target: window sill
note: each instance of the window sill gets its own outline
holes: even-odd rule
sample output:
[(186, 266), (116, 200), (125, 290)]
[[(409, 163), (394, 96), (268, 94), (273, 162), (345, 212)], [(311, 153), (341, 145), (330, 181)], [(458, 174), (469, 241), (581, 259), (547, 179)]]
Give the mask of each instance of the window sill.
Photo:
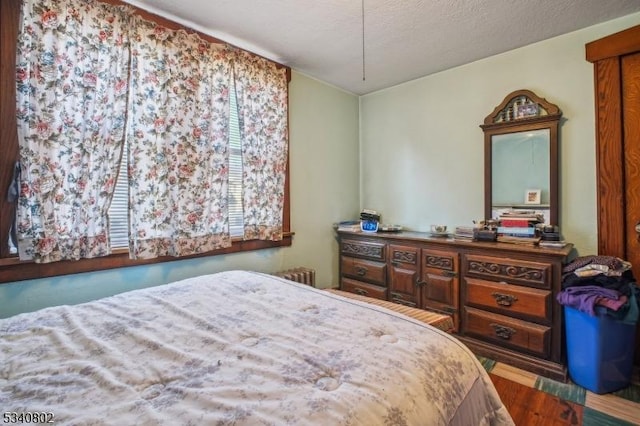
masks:
[(126, 249), (116, 249), (110, 256), (91, 259), (84, 259), (76, 261), (65, 261), (40, 264), (29, 261), (20, 261), (17, 257), (0, 259), (0, 283), (42, 278), (87, 272), (92, 272), (125, 267), (146, 265), (204, 257), (279, 247), (291, 246), (294, 233), (285, 231), (282, 241), (268, 241), (254, 240), (248, 241), (234, 240), (231, 247), (197, 255), (178, 257), (162, 257), (153, 259), (135, 260), (130, 259)]

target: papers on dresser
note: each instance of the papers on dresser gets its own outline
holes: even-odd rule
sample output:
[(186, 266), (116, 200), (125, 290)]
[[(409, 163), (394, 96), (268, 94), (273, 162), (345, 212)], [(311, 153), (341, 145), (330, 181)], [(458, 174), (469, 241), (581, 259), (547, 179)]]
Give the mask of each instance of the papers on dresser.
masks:
[(454, 235), (454, 239), (472, 241), (474, 238), (474, 231), (475, 227), (471, 226), (456, 226)]
[(358, 221), (342, 221), (338, 223), (336, 229), (339, 231), (360, 232), (361, 232), (361, 223), (358, 219)]

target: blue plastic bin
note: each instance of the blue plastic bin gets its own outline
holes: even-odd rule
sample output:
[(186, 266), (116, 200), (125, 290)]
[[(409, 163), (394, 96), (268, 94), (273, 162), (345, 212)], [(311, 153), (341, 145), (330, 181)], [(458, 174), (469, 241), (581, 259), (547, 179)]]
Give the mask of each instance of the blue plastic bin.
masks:
[(595, 393), (601, 394), (615, 391), (627, 387), (631, 381), (633, 364), (636, 327), (635, 323), (626, 323), (597, 312), (595, 317), (567, 306), (564, 306), (568, 369), (571, 380), (575, 383)]

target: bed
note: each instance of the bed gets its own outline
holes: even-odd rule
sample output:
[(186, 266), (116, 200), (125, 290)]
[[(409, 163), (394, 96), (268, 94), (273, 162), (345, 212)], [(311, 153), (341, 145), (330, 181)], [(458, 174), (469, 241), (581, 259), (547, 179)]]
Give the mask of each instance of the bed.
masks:
[(245, 271), (231, 271), (191, 278), (161, 286), (137, 290), (79, 305), (53, 307), (0, 320), (0, 407), (16, 419), (51, 420), (56, 424), (89, 424), (334, 425), (507, 425), (513, 423), (482, 365), (460, 341), (446, 332), (389, 309), (269, 275)]
[(390, 301), (379, 299), (332, 288), (328, 288), (324, 290), (349, 298), (362, 301), (371, 304), (384, 307), (395, 312), (403, 314), (412, 318), (423, 322), (446, 332), (454, 332), (454, 323), (451, 315), (442, 314), (422, 309), (412, 307)]

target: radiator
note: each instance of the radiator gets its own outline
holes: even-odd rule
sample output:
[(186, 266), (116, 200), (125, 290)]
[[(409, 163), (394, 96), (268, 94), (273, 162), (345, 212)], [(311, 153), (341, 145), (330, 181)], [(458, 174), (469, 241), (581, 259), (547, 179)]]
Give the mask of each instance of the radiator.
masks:
[(304, 267), (299, 267), (291, 269), (283, 270), (272, 274), (285, 279), (312, 286), (315, 286), (315, 270), (310, 268)]

